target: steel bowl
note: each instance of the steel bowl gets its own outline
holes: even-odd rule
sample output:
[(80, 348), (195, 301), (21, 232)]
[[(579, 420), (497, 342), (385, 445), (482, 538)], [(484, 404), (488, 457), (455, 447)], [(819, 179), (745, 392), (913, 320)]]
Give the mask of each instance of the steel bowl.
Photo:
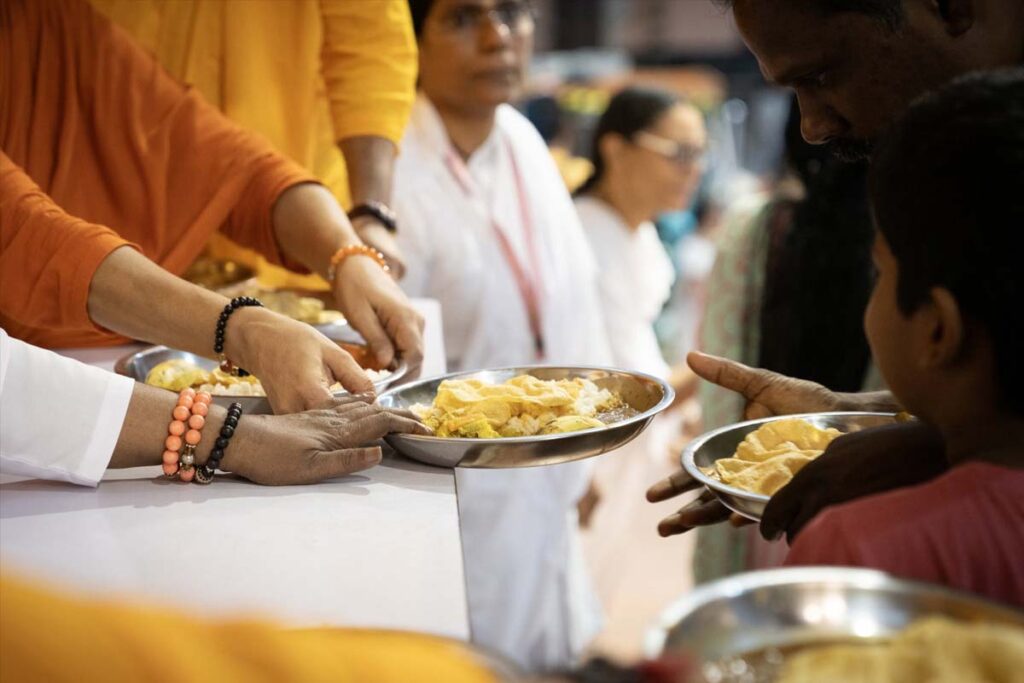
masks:
[[(144, 383), (150, 371), (158, 364), (169, 360), (180, 359), (188, 361), (205, 370), (212, 370), (218, 365), (216, 361), (187, 352), (169, 348), (165, 346), (154, 346), (123, 357), (117, 361), (114, 368), (115, 372)], [(273, 412), (266, 397), (221, 395), (214, 394), (212, 399), (214, 403), (225, 407), (235, 402), (240, 403), (246, 414), (269, 414)], [(408, 373), (408, 366), (400, 360), (391, 370), (391, 375), (373, 384), (379, 394), (402, 379)], [(351, 352), (358, 362), (363, 357), (372, 357), (363, 345), (338, 342), (342, 347)], [(335, 392), (334, 396), (345, 396), (346, 391)]]
[(733, 424), (707, 433), (692, 441), (684, 450), (681, 459), (683, 468), (693, 477), (714, 493), (719, 500), (732, 511), (755, 521), (760, 521), (770, 497), (727, 485), (703, 471), (714, 466), (715, 461), (733, 456), (737, 447), (749, 433), (772, 421), (797, 418), (802, 419), (821, 429), (835, 428), (844, 433), (850, 433), (895, 422), (895, 413), (871, 412), (831, 412), (827, 413), (814, 413), (773, 417)]
[(1024, 612), (979, 597), (935, 585), (898, 579), (877, 570), (834, 567), (794, 567), (737, 574), (699, 587), (668, 608), (645, 638), (645, 653), (652, 658), (664, 653), (687, 653), (705, 663), (772, 649), (784, 651), (806, 646), (836, 643), (864, 642), (890, 638), (916, 620), (926, 616), (943, 616), (962, 621), (992, 621), (1024, 627)]
[(640, 414), (606, 426), (569, 433), (524, 437), (487, 439), (471, 438), (446, 438), (401, 434), (390, 435), (385, 438), (396, 451), (415, 460), (443, 467), (488, 468), (494, 469), (551, 465), (584, 459), (619, 448), (640, 434), (656, 416), (672, 403), (674, 392), (666, 382), (645, 374), (605, 368), (583, 367), (528, 366), (472, 372), (456, 373), (415, 382), (391, 390), (379, 396), (378, 402), (386, 407), (407, 409), (416, 404), (431, 405), (442, 381), (453, 379), (477, 379), (496, 384), (524, 374), (547, 380), (585, 378), (616, 394)]

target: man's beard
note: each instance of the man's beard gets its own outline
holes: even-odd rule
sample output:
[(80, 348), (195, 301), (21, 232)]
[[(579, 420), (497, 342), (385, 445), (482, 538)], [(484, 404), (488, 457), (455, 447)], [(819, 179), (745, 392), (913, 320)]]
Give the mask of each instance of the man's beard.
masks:
[(851, 138), (844, 139), (836, 139), (828, 143), (829, 150), (836, 158), (843, 162), (852, 163), (870, 159), (871, 154), (873, 147), (872, 143), (866, 140)]

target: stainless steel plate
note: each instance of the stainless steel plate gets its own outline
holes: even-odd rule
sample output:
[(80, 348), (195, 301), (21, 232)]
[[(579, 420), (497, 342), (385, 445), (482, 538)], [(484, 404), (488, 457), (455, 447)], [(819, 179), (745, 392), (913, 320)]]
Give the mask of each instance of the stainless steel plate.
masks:
[(795, 567), (738, 574), (701, 586), (668, 608), (645, 638), (646, 655), (654, 657), (664, 652), (686, 652), (707, 663), (773, 648), (782, 649), (828, 643), (890, 638), (915, 620), (925, 616), (943, 616), (962, 621), (995, 621), (1024, 627), (1024, 612), (974, 596), (929, 584), (901, 580), (876, 570), (832, 567)]
[(313, 324), (313, 327), (332, 340), (342, 342), (354, 344), (365, 345), (365, 340), (346, 320), (342, 319), (333, 322), (320, 324)]
[(770, 496), (755, 493), (726, 485), (714, 477), (705, 474), (702, 468), (713, 467), (716, 460), (733, 456), (737, 447), (747, 435), (767, 423), (783, 419), (800, 418), (821, 429), (832, 427), (844, 433), (850, 433), (895, 422), (894, 413), (864, 412), (831, 412), (781, 416), (749, 421), (731, 425), (709, 432), (697, 438), (688, 445), (681, 456), (682, 466), (687, 472), (715, 494), (724, 505), (735, 512), (755, 521), (760, 521)]
[(595, 456), (619, 448), (640, 434), (656, 415), (668, 407), (674, 398), (673, 389), (664, 381), (648, 375), (611, 369), (588, 367), (527, 366), (474, 372), (456, 373), (408, 384), (386, 392), (377, 399), (385, 407), (409, 408), (415, 404), (431, 405), (441, 382), (445, 380), (474, 378), (496, 384), (526, 373), (543, 380), (583, 378), (593, 381), (597, 386), (614, 392), (640, 414), (604, 427), (563, 434), (491, 439), (445, 438), (397, 434), (385, 438), (395, 450), (408, 457), (430, 464), (447, 467), (488, 468), (530, 467), (563, 463)]
[[(116, 373), (130, 377), (140, 382), (144, 382), (150, 371), (157, 365), (165, 361), (177, 359), (185, 360), (207, 370), (213, 370), (217, 365), (216, 361), (187, 352), (169, 348), (165, 346), (155, 346), (123, 357), (117, 361), (114, 369)], [(247, 396), (213, 395), (213, 402), (218, 405), (227, 406), (234, 402), (240, 403), (246, 414), (270, 414), (272, 411), (269, 403), (265, 397)], [(400, 362), (391, 371), (390, 375), (374, 384), (376, 391), (380, 393), (402, 379), (408, 372), (407, 364)], [(334, 394), (340, 397), (347, 394), (343, 390)]]

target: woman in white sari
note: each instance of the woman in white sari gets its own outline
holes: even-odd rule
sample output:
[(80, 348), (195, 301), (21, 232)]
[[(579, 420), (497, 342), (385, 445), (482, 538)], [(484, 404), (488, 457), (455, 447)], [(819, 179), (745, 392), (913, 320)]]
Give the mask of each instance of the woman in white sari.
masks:
[[(653, 326), (670, 296), (675, 275), (673, 265), (652, 221), (660, 214), (685, 208), (690, 204), (701, 177), (707, 136), (701, 111), (671, 93), (657, 89), (629, 87), (614, 96), (598, 122), (592, 141), (593, 173), (577, 193), (575, 203), (601, 272), (599, 292), (615, 366), (649, 373), (674, 384), (678, 395), (685, 395), (693, 374), (670, 367), (664, 358)], [(587, 540), (587, 550), (596, 583), (605, 602), (617, 602), (631, 589), (623, 580), (622, 546), (637, 548), (636, 529), (645, 504), (637, 493), (676, 468), (668, 462), (669, 445), (677, 438), (682, 415), (669, 413), (657, 417), (649, 429), (610, 458), (601, 458), (596, 469), (594, 489), (601, 501), (593, 522), (594, 531)], [(666, 582), (666, 591), (682, 590), (685, 582), (681, 572), (677, 582)]]
[[(420, 91), (396, 168), (393, 204), (399, 217), (398, 241), (408, 268), (401, 285), (409, 295), (436, 298), (442, 303), (448, 366), (452, 371), (529, 364), (609, 364), (610, 355), (598, 301), (595, 264), (569, 196), (544, 143), (532, 125), (507, 103), (519, 95), (531, 52), (534, 26), (531, 5), (519, 0), (409, 0), (420, 46)], [(570, 665), (599, 628), (599, 610), (584, 571), (578, 545), (575, 506), (586, 487), (590, 471), (584, 462), (552, 467), (499, 471), (457, 470), (462, 535), (473, 640), (502, 652), (533, 671)]]

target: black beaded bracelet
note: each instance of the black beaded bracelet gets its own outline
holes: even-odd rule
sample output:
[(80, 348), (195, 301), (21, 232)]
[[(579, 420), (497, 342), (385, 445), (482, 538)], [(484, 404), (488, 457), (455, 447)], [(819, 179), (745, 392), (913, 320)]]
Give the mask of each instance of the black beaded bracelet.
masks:
[(221, 365), (221, 370), (228, 374), (244, 377), (250, 374), (246, 371), (237, 367), (223, 354), (224, 349), (226, 326), (229, 318), (237, 309), (251, 306), (262, 307), (262, 303), (255, 298), (243, 296), (234, 298), (225, 306), (220, 315), (216, 326), (214, 352), (220, 357)]
[(228, 446), (242, 414), (242, 407), (240, 403), (236, 402), (229, 405), (226, 417), (212, 450), (205, 464), (196, 468), (195, 481), (201, 484), (208, 484), (212, 482), (216, 470), (219, 466), (225, 450)]

